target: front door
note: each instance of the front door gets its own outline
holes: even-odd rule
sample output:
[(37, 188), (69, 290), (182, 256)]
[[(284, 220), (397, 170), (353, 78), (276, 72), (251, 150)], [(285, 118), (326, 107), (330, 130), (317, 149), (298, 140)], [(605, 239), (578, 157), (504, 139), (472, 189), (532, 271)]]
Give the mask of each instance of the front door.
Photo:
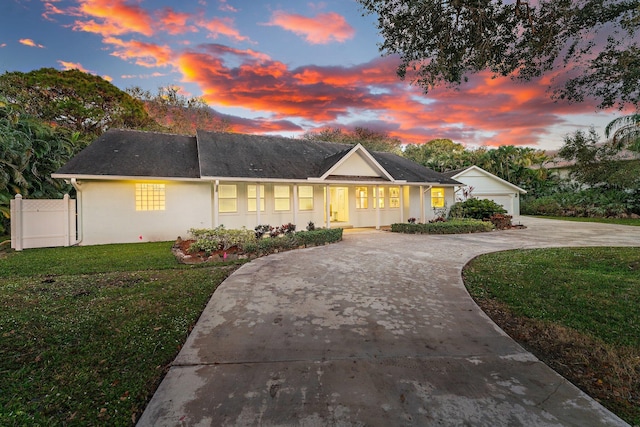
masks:
[[(348, 187), (330, 187), (330, 208), (331, 222), (348, 222)], [(325, 206), (325, 213), (326, 211), (326, 204)], [(326, 202), (326, 196), (325, 199)]]

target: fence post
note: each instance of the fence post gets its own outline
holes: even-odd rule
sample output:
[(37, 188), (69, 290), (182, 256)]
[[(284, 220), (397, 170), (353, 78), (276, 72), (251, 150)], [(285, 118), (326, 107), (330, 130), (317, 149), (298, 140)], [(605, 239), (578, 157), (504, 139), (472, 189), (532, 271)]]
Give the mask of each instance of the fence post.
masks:
[(64, 206), (64, 210), (65, 226), (64, 230), (65, 234), (65, 246), (70, 246), (71, 242), (70, 243), (71, 238), (70, 233), (70, 222), (69, 215), (70, 211), (69, 206), (69, 196), (68, 194), (64, 194), (63, 199)]
[(22, 194), (16, 194), (15, 199), (10, 201), (11, 221), (11, 232), (12, 248), (17, 251), (21, 251), (23, 248), (23, 238), (22, 215)]

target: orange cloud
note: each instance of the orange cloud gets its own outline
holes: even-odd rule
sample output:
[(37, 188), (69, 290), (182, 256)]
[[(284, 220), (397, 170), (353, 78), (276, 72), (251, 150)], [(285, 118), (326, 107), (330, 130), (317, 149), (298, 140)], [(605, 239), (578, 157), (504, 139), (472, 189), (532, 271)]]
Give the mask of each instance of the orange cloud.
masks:
[(241, 35), (238, 30), (233, 27), (233, 20), (230, 18), (216, 18), (209, 20), (199, 19), (198, 25), (206, 29), (209, 33), (208, 37), (216, 39), (221, 35), (228, 37), (237, 41), (251, 41), (248, 37)]
[(170, 8), (166, 8), (159, 13), (159, 18), (165, 31), (172, 35), (183, 34), (189, 32), (196, 32), (198, 31), (196, 27), (187, 24), (187, 21), (193, 18), (191, 14), (176, 12)]
[(166, 46), (162, 46), (155, 44), (133, 40), (129, 41), (125, 41), (115, 37), (106, 37), (103, 42), (117, 47), (111, 55), (126, 60), (133, 60), (138, 65), (146, 67), (164, 67), (171, 64), (174, 55), (170, 47)]
[[(238, 107), (263, 112), (273, 120), (301, 120), (309, 126), (363, 126), (385, 131), (407, 143), (422, 143), (435, 138), (449, 138), (469, 145), (534, 145), (549, 136), (549, 126), (560, 125), (566, 121), (560, 115), (568, 111), (576, 112), (576, 107), (552, 102), (546, 92), (547, 86), (539, 80), (523, 85), (506, 78), (494, 78), (488, 73), (472, 76), (467, 83), (456, 90), (441, 88), (430, 91), (427, 96), (418, 88), (398, 80), (394, 72), (399, 60), (393, 56), (375, 59), (367, 63), (351, 67), (337, 67), (306, 66), (293, 69), (258, 52), (212, 44), (179, 54), (175, 64), (182, 73), (186, 82), (195, 83), (200, 87), (207, 102), (213, 106)], [(584, 112), (592, 111), (592, 106), (584, 105)]]
[(43, 48), (44, 48), (44, 46), (35, 42), (31, 39), (26, 38), (24, 39), (20, 39), (19, 42), (20, 43), (26, 46), (32, 47)]
[(342, 42), (352, 38), (355, 34), (354, 28), (348, 24), (343, 16), (333, 12), (319, 14), (312, 18), (307, 17), (297, 14), (288, 14), (282, 11), (277, 11), (273, 13), (272, 18), (266, 25), (277, 26), (294, 33), (305, 38), (306, 41), (312, 44), (326, 44), (333, 41)]
[(87, 73), (94, 74), (94, 73), (88, 70), (78, 63), (63, 61), (61, 60), (56, 61), (62, 66), (64, 70), (69, 70), (76, 69), (83, 72)]
[(80, 4), (77, 10), (79, 14), (86, 18), (92, 18), (85, 21), (78, 19), (73, 27), (75, 29), (99, 34), (106, 37), (131, 33), (136, 33), (150, 36), (154, 34), (154, 25), (153, 20), (147, 11), (136, 5), (126, 3), (124, 0), (80, 0)]

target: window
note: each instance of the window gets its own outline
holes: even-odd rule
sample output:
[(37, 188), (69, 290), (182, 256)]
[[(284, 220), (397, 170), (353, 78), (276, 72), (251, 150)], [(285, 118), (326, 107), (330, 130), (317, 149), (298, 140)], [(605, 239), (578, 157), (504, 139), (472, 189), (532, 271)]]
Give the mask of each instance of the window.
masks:
[[(378, 187), (377, 190), (377, 196), (374, 200), (374, 204), (376, 204), (377, 205), (373, 207), (385, 208), (384, 197), (384, 188)], [(375, 194), (375, 190), (374, 188), (374, 192)]]
[(304, 211), (313, 210), (313, 186), (298, 186), (298, 198), (299, 210)]
[(390, 208), (399, 208), (400, 206), (400, 188), (398, 187), (390, 187), (389, 190), (389, 204)]
[(431, 197), (432, 207), (435, 208), (443, 208), (445, 205), (444, 188), (437, 187), (433, 187), (431, 190)]
[(165, 210), (165, 184), (141, 184), (135, 184), (135, 205), (136, 211), (161, 211)]
[[(248, 212), (256, 212), (256, 205), (257, 185), (247, 185), (247, 192)], [(265, 211), (265, 190), (264, 185), (260, 185), (260, 211), (263, 212)]]
[(274, 199), (275, 211), (286, 211), (290, 210), (290, 191), (289, 186), (274, 185)]
[(231, 185), (221, 184), (218, 186), (219, 198), (219, 212), (222, 213), (237, 212), (237, 189), (236, 185)]
[(368, 196), (367, 192), (368, 188), (366, 187), (356, 187), (356, 208), (359, 209), (367, 209), (368, 207)]

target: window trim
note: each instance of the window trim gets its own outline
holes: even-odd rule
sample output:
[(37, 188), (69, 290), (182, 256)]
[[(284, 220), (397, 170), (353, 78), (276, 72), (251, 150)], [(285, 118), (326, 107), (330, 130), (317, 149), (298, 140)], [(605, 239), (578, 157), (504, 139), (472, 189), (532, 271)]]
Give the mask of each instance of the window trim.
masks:
[[(444, 208), (445, 206), (445, 188), (443, 187), (432, 187), (431, 190), (431, 207), (434, 208)], [(437, 194), (441, 194), (441, 196), (439, 195)]]
[[(238, 199), (237, 184), (218, 184), (218, 213), (238, 213)], [(226, 187), (230, 188), (233, 187), (233, 191), (234, 195), (233, 197), (223, 197), (221, 192), (222, 187)], [(222, 207), (223, 201), (230, 201), (233, 200), (234, 204), (234, 210), (223, 210)]]
[[(290, 185), (273, 185), (274, 207), (274, 212), (284, 212), (291, 211), (291, 189)], [(287, 188), (287, 197), (277, 196), (278, 188), (282, 189), (283, 188)], [(278, 207), (279, 202), (282, 202), (286, 200), (287, 202), (287, 209), (283, 209)]]
[[(258, 209), (251, 209), (250, 205), (252, 201), (254, 204), (256, 200), (255, 195), (253, 197), (249, 195), (250, 191), (249, 190), (250, 186), (255, 188), (254, 193), (256, 195), (257, 188), (257, 184), (247, 184), (247, 212), (255, 213)], [(264, 184), (260, 184), (260, 212), (265, 212), (266, 208), (265, 197), (265, 188)]]
[[(398, 209), (401, 207), (400, 204), (400, 191), (401, 191), (400, 187), (394, 186), (390, 187), (389, 188), (389, 208), (394, 209)], [(392, 195), (394, 191), (397, 191), (397, 195), (395, 196)]]
[[(299, 211), (313, 211), (314, 209), (314, 187), (311, 185), (299, 185), (298, 188), (298, 207)], [(307, 188), (311, 190), (311, 195), (309, 196), (302, 196), (300, 191)], [(302, 202), (304, 201), (310, 201), (310, 208), (303, 208), (302, 206)]]
[(366, 186), (358, 186), (355, 188), (356, 196), (356, 209), (362, 209), (360, 210), (368, 209), (368, 187)]

